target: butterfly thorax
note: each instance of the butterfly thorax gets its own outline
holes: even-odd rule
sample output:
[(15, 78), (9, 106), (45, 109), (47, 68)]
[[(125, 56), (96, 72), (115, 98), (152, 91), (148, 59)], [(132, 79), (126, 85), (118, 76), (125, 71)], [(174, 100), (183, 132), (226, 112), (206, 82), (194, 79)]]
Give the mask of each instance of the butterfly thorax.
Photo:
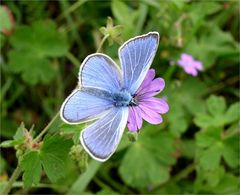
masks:
[(137, 106), (138, 104), (138, 102), (134, 95), (131, 95), (128, 91), (124, 90), (119, 91), (121, 92), (115, 93), (113, 95), (114, 104), (116, 107), (120, 107)]
[(135, 97), (130, 94), (127, 90), (123, 89), (117, 92), (112, 93), (108, 91), (103, 90), (95, 88), (82, 87), (81, 90), (89, 94), (113, 101), (113, 105), (116, 107), (120, 107), (137, 106), (138, 104), (138, 102)]
[(129, 106), (130, 103), (132, 99), (132, 95), (129, 92), (125, 90), (122, 90), (118, 92), (112, 94), (112, 97), (114, 102), (114, 106), (119, 107), (125, 107)]

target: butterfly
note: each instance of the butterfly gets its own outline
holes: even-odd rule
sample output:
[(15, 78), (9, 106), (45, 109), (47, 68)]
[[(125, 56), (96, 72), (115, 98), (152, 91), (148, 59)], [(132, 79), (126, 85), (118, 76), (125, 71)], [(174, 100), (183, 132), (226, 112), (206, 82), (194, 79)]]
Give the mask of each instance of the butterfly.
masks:
[(115, 151), (121, 139), (128, 120), (130, 109), (130, 107), (137, 105), (135, 97), (137, 91), (141, 85), (148, 72), (157, 50), (159, 41), (159, 32), (150, 32), (147, 34), (137, 36), (127, 41), (119, 48), (118, 52), (121, 68), (109, 57), (107, 55), (100, 53), (95, 53), (87, 56), (81, 65), (78, 77), (78, 88), (73, 91), (65, 100), (61, 107), (60, 114), (61, 118), (65, 123), (72, 124), (77, 124), (94, 121), (81, 132), (80, 141), (86, 152), (94, 159), (103, 162), (110, 158)]

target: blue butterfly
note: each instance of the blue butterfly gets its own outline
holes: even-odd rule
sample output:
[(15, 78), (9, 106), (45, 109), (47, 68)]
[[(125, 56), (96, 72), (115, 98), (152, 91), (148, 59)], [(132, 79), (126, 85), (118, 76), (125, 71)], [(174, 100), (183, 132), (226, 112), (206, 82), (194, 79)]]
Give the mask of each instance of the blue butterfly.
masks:
[(110, 57), (101, 53), (97, 53), (87, 56), (81, 66), (79, 73), (79, 79), (78, 88), (73, 91), (66, 99), (62, 105), (60, 112), (61, 119), (68, 124), (77, 124), (95, 120), (92, 124), (88, 126), (81, 132), (80, 139), (82, 145), (91, 157), (99, 161), (106, 161), (115, 151), (120, 141), (127, 123), (129, 111), (129, 106), (134, 105), (134, 95), (143, 81), (149, 69), (157, 50), (159, 40), (159, 36), (158, 32), (148, 32), (150, 33), (140, 36), (134, 37), (123, 44), (119, 49), (118, 53), (121, 65), (121, 70), (119, 67)]

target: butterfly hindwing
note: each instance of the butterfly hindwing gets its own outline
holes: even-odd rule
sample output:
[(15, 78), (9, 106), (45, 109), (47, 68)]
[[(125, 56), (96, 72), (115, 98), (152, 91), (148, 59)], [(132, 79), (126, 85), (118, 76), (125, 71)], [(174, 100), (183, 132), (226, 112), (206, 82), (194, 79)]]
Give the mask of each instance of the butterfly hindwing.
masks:
[(141, 84), (147, 73), (157, 50), (159, 39), (159, 34), (156, 32), (151, 32), (145, 35), (139, 36), (138, 36), (132, 39), (131, 39), (122, 45), (119, 50), (119, 56), (123, 71), (123, 77), (124, 87), (132, 94), (134, 94), (137, 90)]
[(81, 143), (87, 152), (95, 159), (99, 161), (105, 161), (113, 154), (117, 147), (119, 143), (125, 128), (127, 122), (128, 114), (128, 108), (126, 107), (121, 107), (117, 108), (112, 108), (106, 115), (83, 130), (80, 137)]

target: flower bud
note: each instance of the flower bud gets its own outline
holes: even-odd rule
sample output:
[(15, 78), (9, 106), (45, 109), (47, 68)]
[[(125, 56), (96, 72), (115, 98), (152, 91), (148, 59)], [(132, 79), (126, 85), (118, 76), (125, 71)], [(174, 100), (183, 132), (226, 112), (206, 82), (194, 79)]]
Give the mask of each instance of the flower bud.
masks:
[(130, 132), (129, 130), (128, 135), (128, 137), (129, 141), (134, 142), (138, 140), (138, 132)]

